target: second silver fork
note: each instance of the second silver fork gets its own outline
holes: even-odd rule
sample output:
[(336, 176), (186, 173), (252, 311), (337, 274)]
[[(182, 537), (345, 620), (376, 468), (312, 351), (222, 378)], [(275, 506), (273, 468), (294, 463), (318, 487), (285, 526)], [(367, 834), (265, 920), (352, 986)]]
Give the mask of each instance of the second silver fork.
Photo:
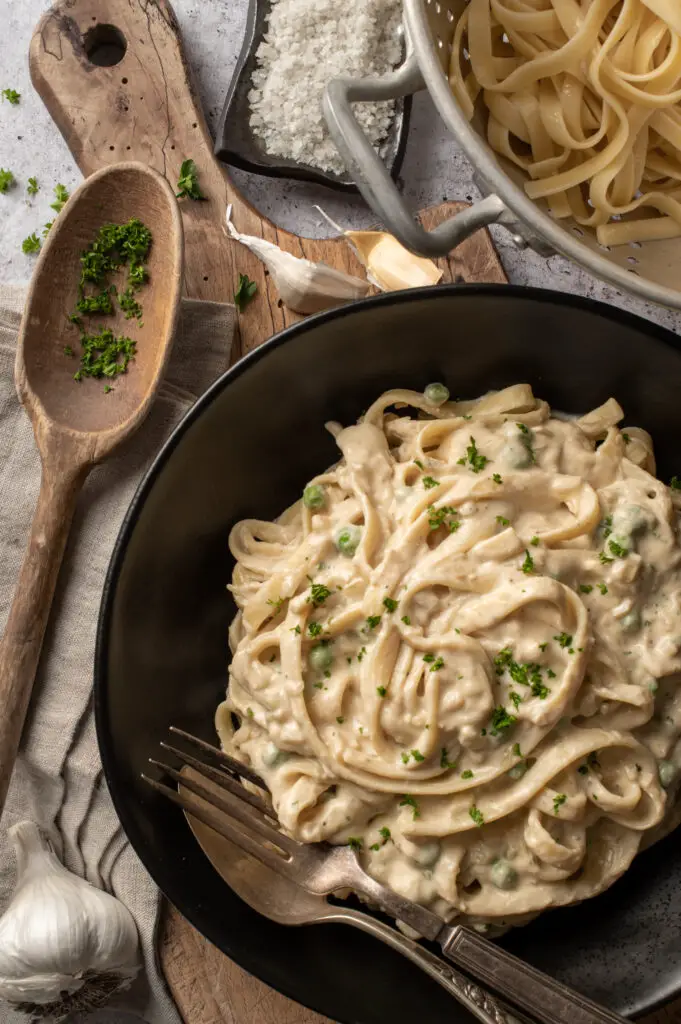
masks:
[[(623, 1018), (532, 968), (489, 941), (461, 926), (452, 927), (424, 908), (400, 896), (370, 877), (363, 869), (351, 847), (322, 844), (301, 844), (279, 831), (267, 789), (259, 775), (216, 748), (178, 729), (171, 730), (220, 765), (219, 769), (167, 743), (161, 745), (194, 771), (191, 776), (151, 758), (153, 764), (181, 785), (185, 791), (180, 792), (155, 779), (143, 776), (151, 786), (253, 857), (310, 892), (323, 896), (347, 888), (357, 891), (427, 939), (438, 942), (446, 958), (543, 1024), (623, 1024)], [(506, 1024), (510, 1020), (506, 1007), (484, 990), (462, 977), (471, 990), (469, 1010), (487, 1024)], [(241, 784), (240, 777), (256, 785), (260, 792), (255, 795)]]

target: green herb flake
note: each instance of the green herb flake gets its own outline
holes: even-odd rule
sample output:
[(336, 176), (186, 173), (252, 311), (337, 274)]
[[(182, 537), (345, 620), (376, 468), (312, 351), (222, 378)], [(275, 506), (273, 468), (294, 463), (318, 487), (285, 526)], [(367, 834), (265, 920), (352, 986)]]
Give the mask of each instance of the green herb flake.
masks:
[(413, 814), (413, 819), (416, 820), (420, 815), (420, 811), (416, 800), (411, 795), (404, 794), (399, 804), (399, 807), (407, 806), (412, 808)]
[(601, 594), (604, 596), (608, 593), (608, 588), (605, 583), (601, 582), (598, 584), (598, 588)]
[(66, 203), (70, 197), (70, 195), (66, 187), (62, 184), (57, 184), (54, 189), (55, 201), (49, 205), (56, 213), (60, 213)]
[(423, 661), (427, 663), (433, 663), (435, 660), (435, 656), (433, 653), (429, 652), (430, 653), (426, 653), (423, 657)]
[(13, 89), (9, 88), (1, 89), (1, 93), (3, 101), (6, 100), (12, 105), (18, 105), (20, 101), (20, 93)]
[(543, 642), (538, 645), (539, 649), (543, 652), (546, 651), (546, 650), (548, 646), (548, 642)]
[(401, 618), (402, 623), (408, 626), (412, 625), (411, 624), (410, 616), (406, 615)]
[(445, 663), (442, 657), (437, 657), (431, 666), (430, 671), (434, 672), (438, 671), (443, 668)]
[(499, 735), (512, 727), (517, 721), (516, 716), (510, 714), (503, 706), (495, 707), (491, 722), (491, 735), (495, 736)]
[(484, 818), (482, 813), (474, 803), (469, 809), (469, 814), (476, 826), (481, 827), (484, 823)]
[(186, 197), (195, 200), (204, 200), (206, 197), (202, 194), (198, 180), (198, 171), (195, 162), (191, 159), (185, 159), (181, 165), (177, 186), (176, 198), (182, 198)]
[(413, 461), (416, 466), (422, 471), (423, 471), (424, 467), (422, 462), (418, 459), (414, 459)]
[(36, 233), (34, 232), (22, 240), (22, 252), (27, 255), (38, 253), (41, 247), (41, 243)]
[(425, 489), (431, 489), (439, 486), (440, 482), (436, 480), (430, 476), (425, 476), (422, 481)]
[(424, 755), (420, 751), (416, 749), (411, 749), (411, 755), (414, 761), (418, 763), (423, 762), (425, 759)]
[(539, 537), (535, 535), (531, 538), (530, 543), (531, 545), (535, 547), (539, 545), (540, 541)]
[(485, 456), (479, 453), (475, 439), (471, 434), (469, 444), (466, 450), (466, 459), (470, 468), (476, 474), (481, 472), (490, 460)]
[(348, 837), (347, 841), (347, 845), (354, 851), (358, 853), (362, 850), (363, 846), (363, 839), (356, 837)]
[(381, 621), (381, 615), (375, 615), (367, 617), (366, 622), (366, 630), (369, 631), (373, 630), (378, 627)]
[(358, 662), (362, 662), (363, 659), (367, 652), (366, 647), (363, 646), (360, 650), (357, 655)]
[(445, 770), (449, 769), (454, 770), (457, 768), (457, 763), (449, 761), (446, 747), (442, 747), (441, 750), (440, 763), (440, 767)]
[(29, 196), (34, 196), (38, 193), (39, 189), (39, 185), (38, 181), (36, 177), (29, 177), (26, 190)]
[(580, 592), (585, 594), (589, 594), (594, 590), (593, 585), (587, 584), (580, 584), (579, 587)]
[(310, 622), (308, 626), (308, 630), (311, 637), (316, 637), (320, 635), (323, 631), (323, 627), (321, 623), (315, 622)]
[(301, 629), (300, 625), (296, 625), (296, 626), (290, 629), (291, 632), (297, 635), (301, 635)]
[(558, 815), (560, 807), (564, 805), (567, 800), (567, 795), (563, 793), (564, 794), (557, 794), (553, 799), (553, 806), (554, 814)]
[(572, 646), (573, 642), (573, 636), (565, 632), (561, 632), (560, 634), (554, 635), (553, 639), (558, 642), (560, 647), (564, 649)]
[(378, 695), (382, 698), (386, 697), (387, 690), (385, 686), (377, 686), (376, 690)]
[(257, 283), (249, 279), (248, 275), (240, 273), (237, 288), (234, 294), (234, 301), (239, 312), (242, 312), (257, 292)]
[(502, 526), (505, 527), (509, 526), (510, 520), (504, 516), (498, 515), (496, 518), (496, 522)]
[(497, 484), (502, 484), (503, 482), (501, 475), (498, 473), (494, 473), (492, 476), (492, 480)]
[(383, 598), (383, 604), (386, 609), (389, 613), (393, 613), (398, 607), (398, 602), (390, 597)]
[(631, 439), (629, 434), (625, 432), (622, 432), (622, 437), (625, 444), (626, 445), (630, 443)]
[(7, 193), (8, 190), (16, 184), (14, 175), (11, 170), (0, 168), (0, 193)]
[(524, 756), (521, 751), (520, 745), (519, 743), (515, 743), (512, 749), (513, 755), (519, 758), (523, 758)]
[(331, 596), (332, 592), (326, 585), (312, 582), (310, 589), (310, 595), (306, 598), (307, 603), (311, 603), (316, 607), (323, 605), (326, 600)]
[(340, 725), (342, 725), (343, 724), (345, 720), (343, 716), (337, 716), (336, 718), (336, 722)]
[(609, 550), (615, 557), (624, 558), (628, 557), (628, 549), (624, 547), (614, 540), (609, 540), (608, 545)]
[(521, 566), (521, 571), (528, 575), (533, 574), (535, 570), (534, 562), (528, 550), (526, 548), (525, 553), (525, 558)]
[(469, 769), (465, 770), (461, 773), (461, 779), (466, 780), (470, 779), (474, 777), (474, 773), (472, 770)]
[(520, 694), (514, 691), (509, 692), (509, 698), (514, 705), (515, 709), (518, 710), (520, 705), (522, 702), (522, 698)]

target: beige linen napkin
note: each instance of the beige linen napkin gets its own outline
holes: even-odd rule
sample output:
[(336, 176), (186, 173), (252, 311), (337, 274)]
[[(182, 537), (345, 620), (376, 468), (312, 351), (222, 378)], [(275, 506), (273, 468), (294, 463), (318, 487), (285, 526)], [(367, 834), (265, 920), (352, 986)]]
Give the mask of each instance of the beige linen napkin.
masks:
[[(67, 867), (120, 898), (135, 915), (147, 972), (115, 1005), (138, 1012), (151, 1024), (177, 1024), (179, 1018), (157, 963), (155, 942), (161, 896), (124, 836), (104, 782), (96, 740), (92, 700), (92, 678), (97, 616), (106, 570), (121, 522), (142, 475), (170, 432), (198, 396), (228, 365), (234, 322), (234, 307), (185, 299), (169, 368), (148, 419), (131, 439), (88, 478), (78, 506), (56, 592), (30, 708), (0, 830), (0, 914), (5, 909), (14, 886), (14, 861), (6, 836), (7, 828), (18, 820), (31, 819), (49, 831)], [(0, 634), (4, 628), (38, 493), (41, 467), (30, 424), (16, 396), (13, 373), (16, 342), (25, 292), (20, 288), (0, 286)], [(6, 1024), (27, 1020), (0, 1005), (0, 1021)]]

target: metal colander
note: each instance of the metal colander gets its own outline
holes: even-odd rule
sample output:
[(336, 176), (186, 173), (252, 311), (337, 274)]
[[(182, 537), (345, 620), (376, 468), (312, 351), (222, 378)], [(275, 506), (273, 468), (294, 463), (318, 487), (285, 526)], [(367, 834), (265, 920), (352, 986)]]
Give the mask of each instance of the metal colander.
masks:
[[(414, 252), (431, 257), (444, 256), (478, 228), (497, 222), (510, 230), (518, 246), (530, 246), (544, 256), (561, 253), (618, 288), (672, 308), (681, 309), (681, 238), (608, 247), (599, 244), (593, 229), (580, 226), (572, 218), (558, 221), (550, 217), (545, 200), (533, 201), (525, 194), (523, 171), (492, 151), (485, 140), (485, 116), (479, 112), (469, 124), (450, 90), (447, 74), (457, 20), (466, 6), (467, 0), (403, 0), (404, 23), (408, 41), (407, 57), (403, 65), (390, 75), (378, 80), (336, 79), (328, 85), (323, 105), (329, 129), (361, 193), (389, 230)], [(362, 133), (352, 113), (352, 102), (393, 99), (411, 94), (427, 87), (438, 111), (476, 170), (476, 182), (487, 197), (427, 233), (415, 220), (378, 157)]]

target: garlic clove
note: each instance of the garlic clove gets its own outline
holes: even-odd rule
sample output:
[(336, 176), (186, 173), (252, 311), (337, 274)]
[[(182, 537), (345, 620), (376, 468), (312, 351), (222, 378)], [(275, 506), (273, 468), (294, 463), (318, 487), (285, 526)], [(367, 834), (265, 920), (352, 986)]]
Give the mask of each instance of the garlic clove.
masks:
[(325, 264), (294, 256), (273, 243), (257, 237), (239, 233), (231, 222), (231, 205), (227, 211), (227, 228), (233, 238), (250, 249), (268, 268), (274, 284), (286, 306), (296, 312), (303, 314), (315, 313), (365, 296), (370, 288), (369, 282), (335, 269)]
[(346, 231), (345, 236), (353, 246), (367, 269), (369, 279), (382, 290), (390, 291), (423, 286), (435, 285), (441, 280), (443, 273), (432, 260), (415, 255), (408, 250), (390, 233), (375, 231)]
[(15, 848), (17, 864), (17, 881), (12, 900), (0, 920), (0, 998), (13, 1002), (45, 1005), (68, 1009), (68, 997), (77, 994), (79, 1008), (91, 1007), (132, 981), (140, 967), (137, 930), (133, 917), (121, 902), (68, 871), (57, 858), (50, 843), (34, 823), (26, 821), (8, 830)]

